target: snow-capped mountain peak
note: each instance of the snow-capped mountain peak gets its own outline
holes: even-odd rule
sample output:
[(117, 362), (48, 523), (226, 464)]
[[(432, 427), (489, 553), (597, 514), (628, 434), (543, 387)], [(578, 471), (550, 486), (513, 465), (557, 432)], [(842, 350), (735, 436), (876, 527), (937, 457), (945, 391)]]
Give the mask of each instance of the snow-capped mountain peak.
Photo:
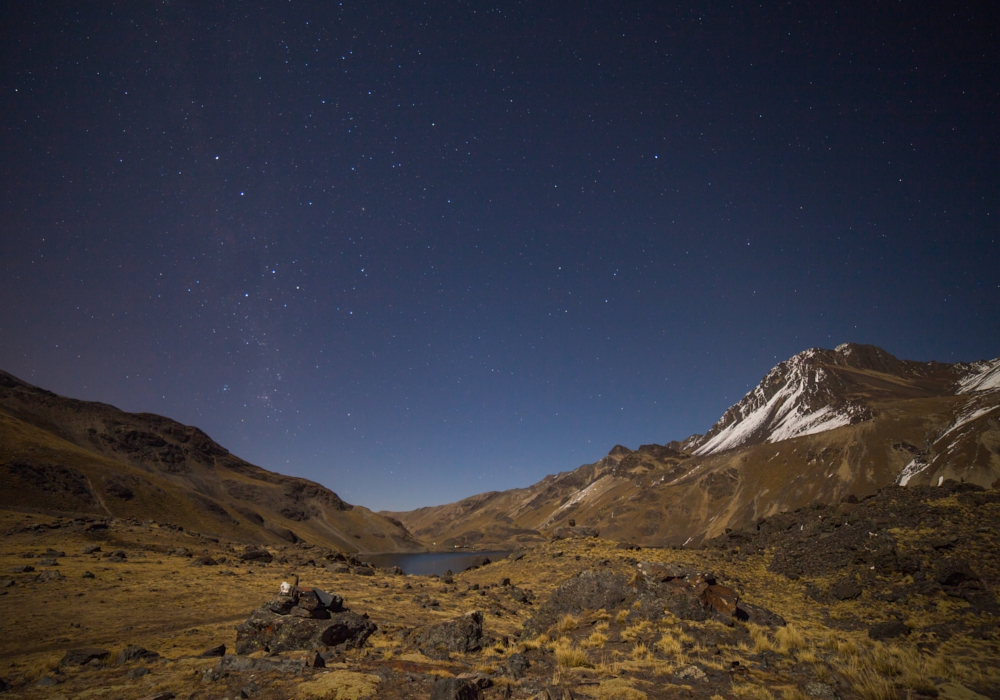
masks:
[(853, 364), (851, 355), (882, 353), (893, 360), (892, 356), (876, 348), (843, 344), (832, 351), (814, 348), (800, 353), (774, 367), (754, 389), (728, 410), (709, 432), (693, 445), (695, 455), (709, 455), (749, 444), (780, 441), (833, 429), (862, 421), (871, 416), (864, 405), (846, 399), (841, 389), (843, 384), (827, 370), (832, 365)]
[(956, 394), (968, 394), (1000, 390), (1000, 357), (992, 360), (976, 362), (969, 365), (961, 365), (964, 372), (957, 382), (956, 387)]

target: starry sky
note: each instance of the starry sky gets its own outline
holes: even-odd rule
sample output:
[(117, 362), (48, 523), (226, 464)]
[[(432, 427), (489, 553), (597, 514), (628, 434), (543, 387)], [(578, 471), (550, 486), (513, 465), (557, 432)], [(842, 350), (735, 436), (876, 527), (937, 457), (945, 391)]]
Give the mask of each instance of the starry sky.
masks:
[(664, 3), (660, 2), (293, 2), (6, 2), (0, 10), (0, 368), (57, 393), (165, 415), (200, 427), (239, 456), (264, 467), (317, 480), (353, 503), (397, 511), (522, 485), (600, 458), (615, 444), (661, 443), (704, 431), (775, 364), (806, 348), (850, 341), (876, 344), (905, 359), (967, 361), (1000, 356), (1000, 116), (1000, 5), (987, 2)]

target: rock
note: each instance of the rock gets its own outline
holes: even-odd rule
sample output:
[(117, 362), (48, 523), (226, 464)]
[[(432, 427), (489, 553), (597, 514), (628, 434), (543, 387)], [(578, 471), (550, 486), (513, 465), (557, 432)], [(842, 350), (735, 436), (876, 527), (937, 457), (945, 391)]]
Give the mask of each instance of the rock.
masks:
[(226, 647), (223, 643), (205, 650), (198, 656), (201, 658), (224, 657), (226, 652)]
[(490, 558), (484, 555), (479, 555), (473, 558), (469, 566), (465, 569), (466, 571), (482, 567), (487, 565), (491, 563)]
[(81, 577), (85, 579), (94, 579), (95, 575), (91, 572), (89, 571), (85, 571), (82, 575)]
[(737, 607), (735, 618), (741, 621), (763, 626), (772, 627), (782, 627), (786, 626), (786, 621), (780, 616), (763, 607), (744, 602), (740, 602)]
[(351, 567), (345, 564), (340, 564), (334, 564), (327, 567), (327, 571), (334, 574), (351, 574)]
[(805, 685), (805, 692), (808, 696), (823, 698), (826, 700), (836, 700), (838, 697), (833, 687), (827, 684), (819, 682), (810, 682)]
[(260, 650), (274, 652), (298, 650), (313, 650), (323, 646), (347, 648), (360, 648), (377, 628), (369, 619), (348, 611), (333, 613), (325, 620), (277, 614), (266, 605), (253, 612), (250, 617), (237, 628), (236, 653), (241, 655)]
[(293, 673), (301, 673), (308, 665), (306, 659), (294, 659), (275, 657), (253, 658), (245, 656), (226, 655), (221, 658), (214, 668), (212, 676), (219, 679), (227, 672), (248, 672), (255, 671)]
[(147, 662), (154, 661), (160, 658), (159, 654), (136, 645), (129, 645), (119, 653), (116, 659), (116, 665), (123, 665), (135, 661), (142, 661)]
[(260, 686), (252, 681), (241, 688), (239, 694), (241, 698), (248, 698), (252, 697), (256, 695), (260, 692)]
[(481, 698), (480, 687), (473, 679), (467, 678), (451, 677), (453, 678), (440, 678), (435, 681), (432, 687), (431, 700), (478, 700)]
[(35, 571), (34, 567), (30, 565), (18, 565), (20, 566), (15, 566), (8, 569), (9, 573), (30, 573)]
[(101, 552), (101, 546), (94, 544), (90, 544), (83, 547), (81, 551), (82, 554), (86, 555)]
[(48, 558), (44, 558), (39, 560), (39, 565), (44, 566), (58, 566), (58, 560), (52, 556)]
[(638, 564), (639, 573), (646, 578), (661, 582), (666, 582), (674, 579), (683, 578), (689, 575), (689, 572), (673, 564), (662, 564), (643, 561)]
[(738, 594), (730, 588), (719, 585), (709, 585), (700, 595), (701, 602), (708, 608), (718, 613), (731, 618), (735, 615), (739, 598)]
[(509, 593), (511, 598), (515, 601), (521, 603), (527, 603), (529, 599), (528, 595), (525, 591), (518, 587), (511, 587)]
[(481, 650), (483, 638), (483, 614), (478, 611), (474, 611), (455, 619), (431, 625), (417, 631), (414, 640), (419, 648), (441, 652), (458, 652), (463, 653)]
[(898, 620), (892, 620), (872, 625), (868, 631), (868, 636), (874, 640), (891, 639), (906, 635), (910, 633), (910, 628), (902, 622)]
[(117, 550), (112, 552), (106, 553), (103, 556), (108, 562), (117, 563), (123, 562), (127, 560), (127, 553), (123, 550)]
[(192, 553), (188, 549), (184, 547), (180, 547), (172, 551), (171, 554), (175, 556), (187, 557), (191, 557)]
[(52, 687), (58, 684), (58, 681), (50, 676), (44, 676), (36, 682), (34, 686), (43, 688), (48, 687)]
[(367, 567), (354, 567), (351, 571), (351, 573), (357, 576), (374, 576), (375, 574), (374, 569)]
[(272, 562), (274, 557), (268, 550), (252, 545), (248, 545), (243, 553), (239, 557), (240, 560), (245, 561), (253, 561), (261, 563), (268, 563)]
[(65, 578), (59, 571), (55, 570), (48, 570), (40, 573), (37, 577), (39, 581), (51, 581), (60, 580)]
[(668, 595), (665, 602), (666, 608), (669, 612), (680, 619), (700, 622), (708, 619), (708, 612), (700, 598), (689, 589), (677, 588), (673, 589), (667, 588)]
[(508, 657), (506, 664), (506, 674), (515, 679), (523, 678), (531, 664), (527, 657), (524, 654), (516, 653)]
[(109, 651), (101, 648), (91, 647), (84, 647), (82, 648), (68, 650), (59, 663), (60, 666), (81, 666), (90, 662), (96, 659), (102, 661), (108, 657), (110, 653)]
[(602, 608), (608, 611), (615, 609), (627, 600), (629, 590), (625, 577), (607, 570), (584, 571), (562, 583), (540, 607), (536, 615), (525, 623), (522, 637), (533, 638), (550, 627), (566, 614), (576, 615), (588, 610), (597, 610)]
[(938, 562), (935, 567), (935, 581), (944, 586), (956, 586), (966, 582), (979, 581), (979, 576), (969, 567), (968, 563), (963, 560), (951, 559), (943, 559)]
[(707, 679), (705, 672), (697, 666), (692, 664), (679, 670), (675, 675), (676, 678), (684, 680), (692, 680), (703, 681)]
[(149, 674), (150, 672), (148, 668), (142, 666), (138, 666), (129, 670), (126, 674), (126, 677), (131, 680), (134, 680), (145, 676)]
[(16, 582), (12, 579), (8, 579), (3, 581), (0, 585), (0, 588), (5, 588), (3, 589), (10, 588), (16, 586)]
[(834, 598), (838, 600), (852, 600), (857, 598), (861, 595), (862, 591), (861, 587), (854, 581), (850, 579), (841, 579), (830, 587), (829, 594)]
[(194, 558), (190, 565), (198, 567), (205, 566), (215, 566), (219, 564), (215, 559), (207, 555)]

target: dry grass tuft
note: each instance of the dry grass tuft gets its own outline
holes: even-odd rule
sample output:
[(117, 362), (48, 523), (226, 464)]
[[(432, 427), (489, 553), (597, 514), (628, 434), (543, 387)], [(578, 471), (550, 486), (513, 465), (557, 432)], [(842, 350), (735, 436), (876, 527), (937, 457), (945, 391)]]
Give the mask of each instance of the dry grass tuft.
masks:
[(610, 620), (611, 616), (606, 609), (602, 608), (598, 610), (594, 615), (594, 619), (602, 621)]
[(778, 650), (775, 644), (769, 635), (766, 627), (751, 624), (748, 625), (753, 643), (753, 649), (756, 653), (760, 653), (768, 651), (777, 652)]
[(557, 641), (554, 646), (554, 652), (557, 663), (560, 667), (569, 668), (576, 668), (590, 665), (588, 657), (585, 651), (573, 645), (569, 639), (564, 637)]
[(683, 650), (683, 645), (677, 638), (668, 632), (664, 632), (660, 639), (656, 644), (656, 647), (663, 653), (670, 656), (673, 656), (681, 654)]
[(790, 624), (786, 626), (778, 628), (774, 635), (774, 645), (775, 650), (784, 655), (789, 655), (806, 646), (806, 640), (803, 634), (796, 626)]
[(623, 640), (630, 642), (634, 641), (643, 635), (647, 635), (652, 631), (652, 626), (649, 621), (643, 620), (634, 625), (631, 626), (622, 631), (621, 636)]
[(848, 664), (843, 670), (844, 674), (848, 677), (857, 695), (863, 700), (898, 700), (894, 684), (884, 676), (857, 658), (852, 658)]
[(639, 643), (633, 647), (630, 653), (633, 660), (640, 661), (648, 661), (653, 657), (652, 652), (644, 643)]
[(356, 700), (373, 696), (377, 690), (380, 680), (377, 676), (343, 670), (336, 670), (322, 675), (314, 680), (299, 684), (296, 689), (296, 695), (301, 698), (309, 699), (338, 700)]
[(581, 644), (582, 648), (591, 649), (602, 648), (608, 640), (608, 638), (605, 634), (595, 631), (586, 639)]
[(557, 631), (561, 633), (577, 629), (579, 625), (578, 619), (571, 614), (565, 614), (558, 622), (556, 626)]
[(625, 623), (631, 611), (624, 609), (618, 612), (615, 617), (615, 622), (620, 625)]

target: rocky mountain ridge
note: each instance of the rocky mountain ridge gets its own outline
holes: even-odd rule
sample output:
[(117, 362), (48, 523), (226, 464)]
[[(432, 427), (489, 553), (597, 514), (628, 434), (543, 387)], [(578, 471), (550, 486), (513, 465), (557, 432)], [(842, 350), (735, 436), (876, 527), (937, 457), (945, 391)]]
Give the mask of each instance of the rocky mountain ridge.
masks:
[(832, 503), (849, 494), (864, 496), (890, 484), (915, 485), (938, 483), (950, 478), (990, 486), (1000, 474), (1000, 358), (965, 365), (899, 360), (881, 348), (846, 343), (832, 350), (809, 349), (778, 365), (706, 433), (663, 445), (643, 445), (634, 451), (618, 445), (598, 462), (548, 477), (527, 488), (481, 494), (455, 503), (392, 514), (432, 547), (507, 546), (548, 538), (570, 524), (594, 528), (606, 535), (653, 545), (695, 543), (763, 517), (815, 503)]

